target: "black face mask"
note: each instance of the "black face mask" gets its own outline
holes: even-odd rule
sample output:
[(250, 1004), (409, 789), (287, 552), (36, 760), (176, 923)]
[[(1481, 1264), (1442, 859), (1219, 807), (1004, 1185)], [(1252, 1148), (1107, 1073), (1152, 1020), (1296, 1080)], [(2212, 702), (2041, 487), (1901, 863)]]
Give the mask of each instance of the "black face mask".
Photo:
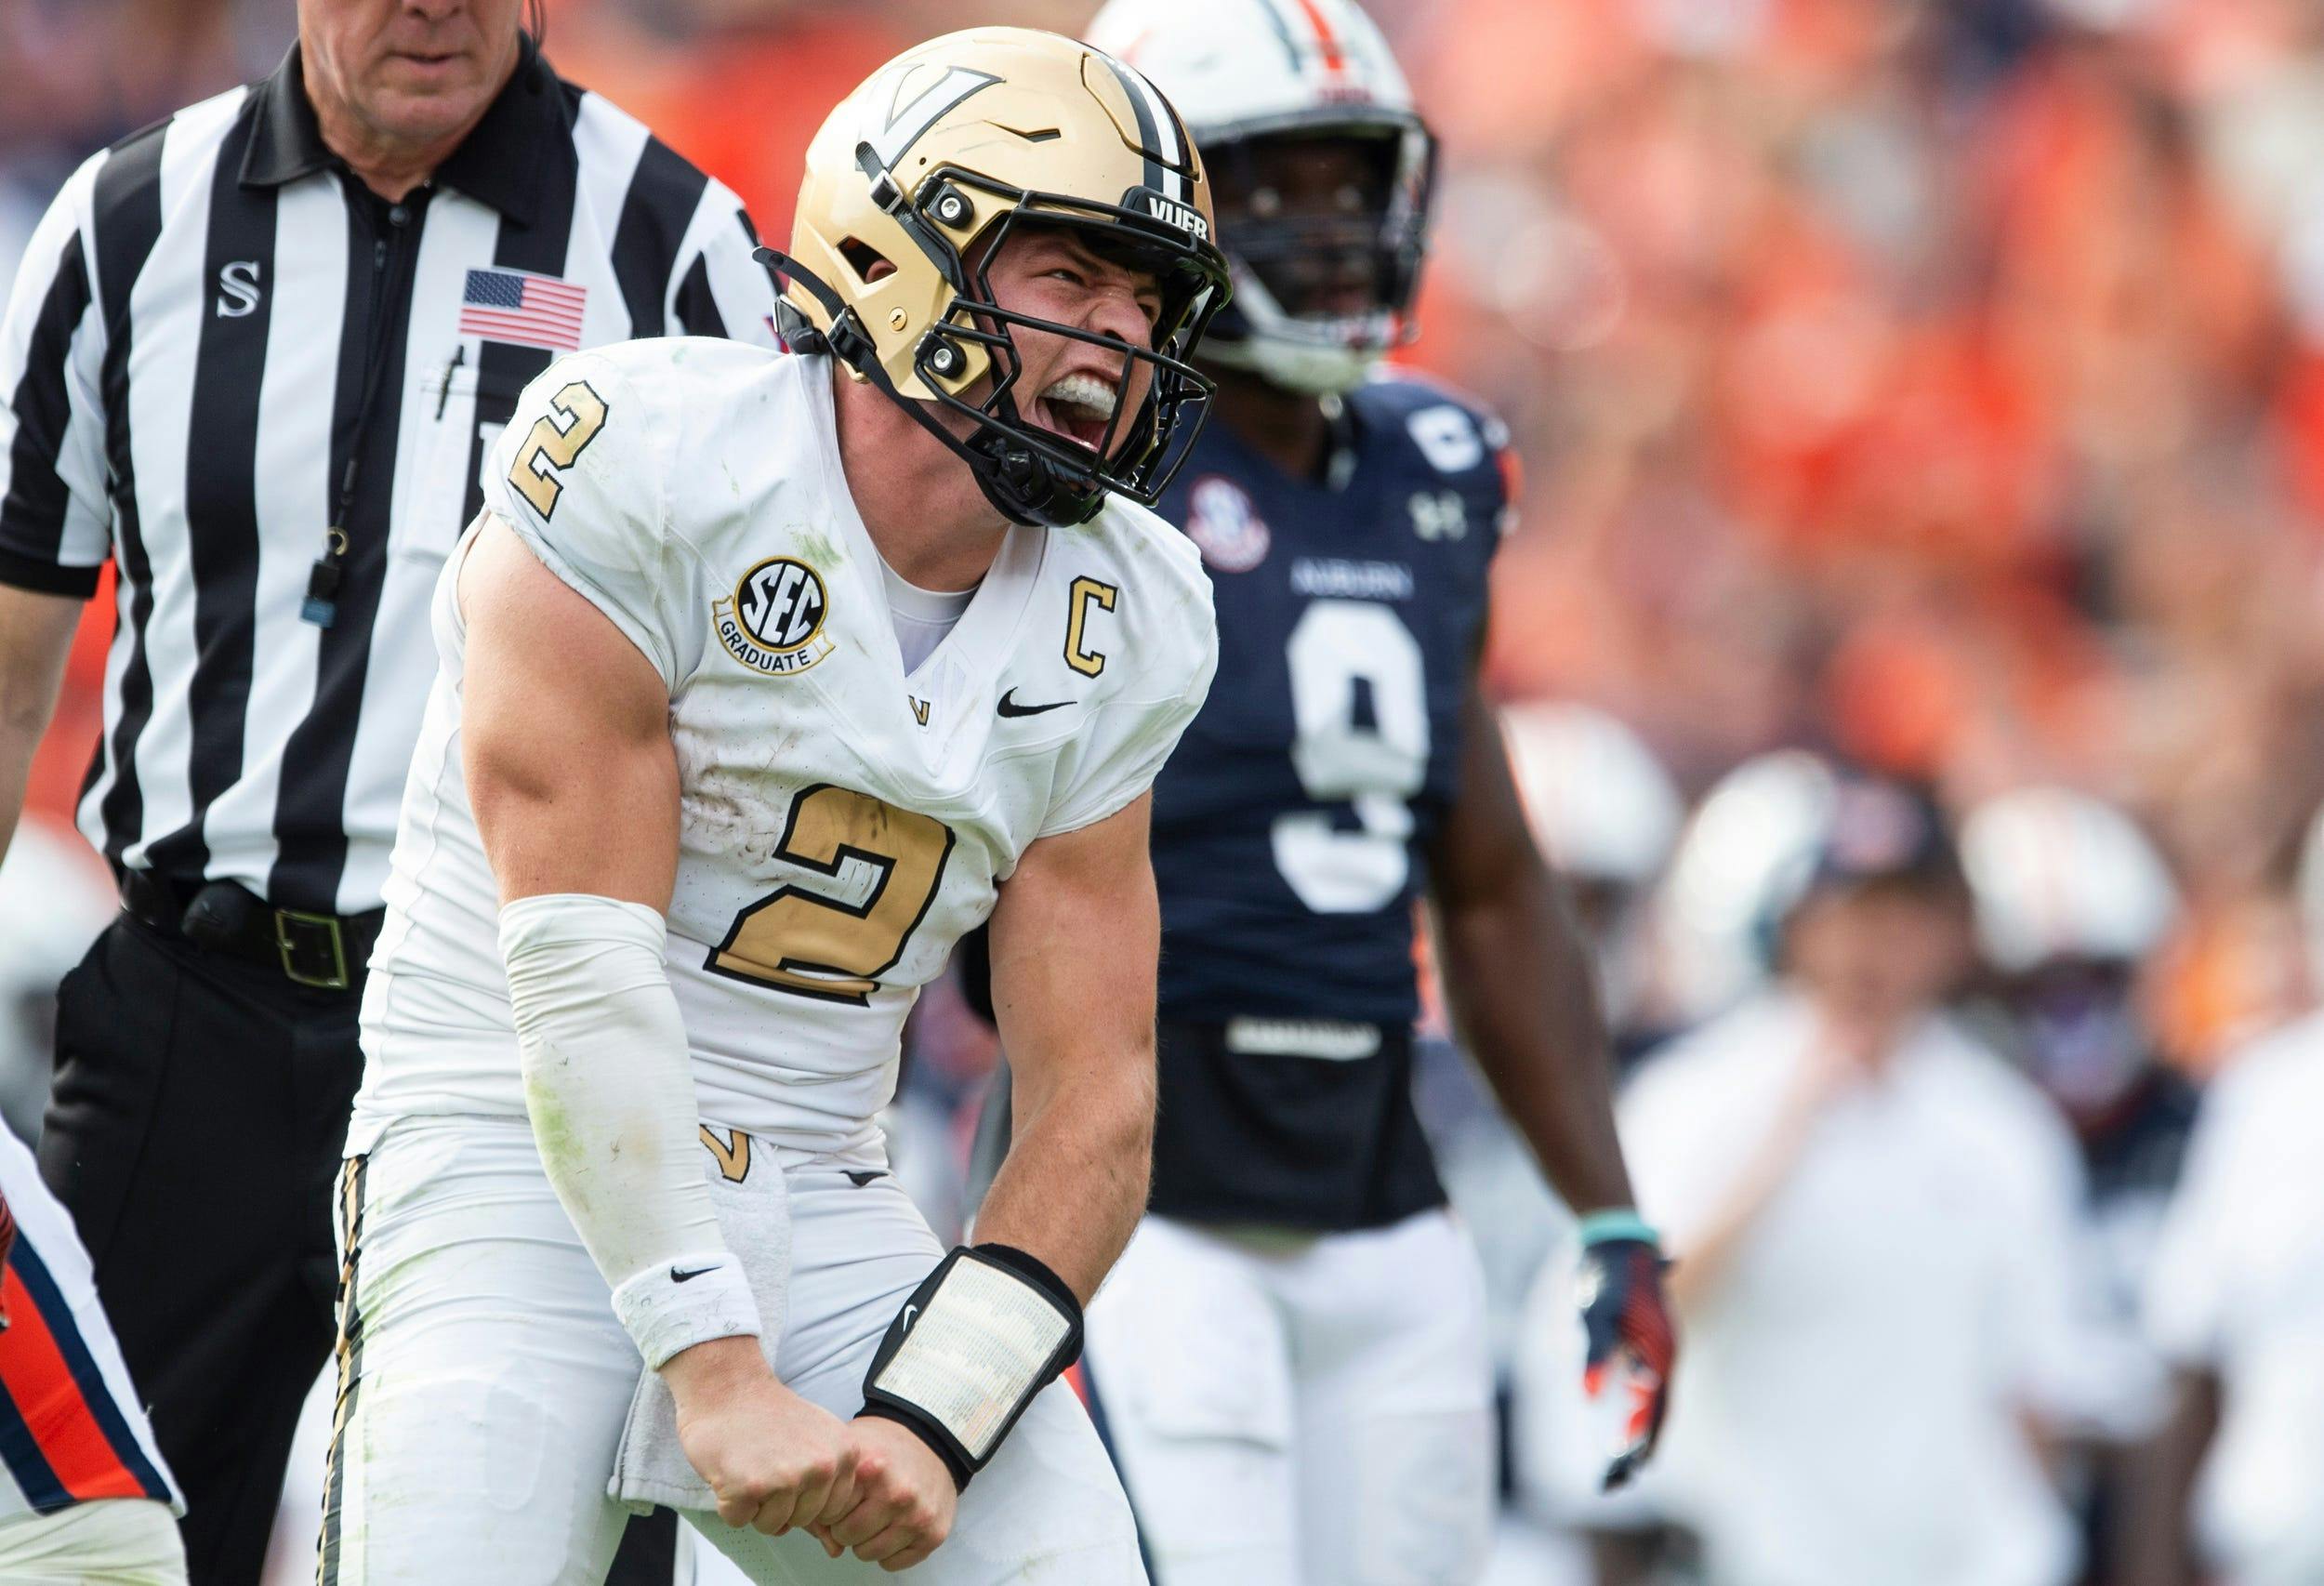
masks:
[[(1403, 117), (1373, 123), (1301, 126), (1236, 137), (1206, 145), (1215, 191), (1221, 195), (1222, 240), (1237, 264), (1290, 319), (1317, 324), (1408, 313), (1418, 287), (1434, 179), (1435, 141), (1416, 118)], [(1357, 203), (1342, 207), (1300, 191), (1300, 157), (1320, 145), (1339, 154)], [(1229, 308), (1216, 328), (1221, 340), (1247, 334), (1241, 316)]]
[(2132, 1002), (2129, 974), (2114, 965), (2054, 964), (2022, 978), (2009, 990), (2008, 1002), (2021, 1024), (2035, 1080), (2069, 1114), (2080, 1119), (2102, 1114), (2131, 1089), (2148, 1064), (2149, 1046)]

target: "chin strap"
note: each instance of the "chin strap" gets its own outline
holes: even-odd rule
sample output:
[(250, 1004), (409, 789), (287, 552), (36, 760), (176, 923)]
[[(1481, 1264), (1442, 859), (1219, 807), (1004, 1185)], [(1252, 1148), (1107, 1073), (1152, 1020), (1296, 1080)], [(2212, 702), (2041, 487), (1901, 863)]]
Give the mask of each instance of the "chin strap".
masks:
[(1086, 509), (1070, 513), (1054, 509), (1062, 494), (1042, 461), (1025, 447), (1009, 445), (1004, 430), (989, 424), (976, 438), (987, 445), (959, 439), (943, 425), (927, 403), (905, 396), (897, 389), (878, 359), (876, 346), (854, 311), (834, 289), (789, 256), (763, 245), (752, 256), (778, 281), (797, 283), (831, 315), (831, 329), (818, 329), (794, 305), (778, 300), (776, 331), (792, 351), (832, 355), (891, 400), (968, 465), (988, 501), (1012, 522), (1032, 527), (1063, 527), (1087, 522), (1103, 503), (1103, 490), (1093, 493)]
[[(778, 288), (775, 324), (787, 350), (803, 353), (827, 353), (872, 380), (891, 397), (897, 394), (878, 363), (875, 346), (852, 309), (829, 285), (787, 255), (761, 244), (752, 257), (766, 269)], [(827, 333), (813, 325), (797, 307), (781, 296), (785, 283), (794, 283), (807, 291), (832, 317), (832, 329)]]

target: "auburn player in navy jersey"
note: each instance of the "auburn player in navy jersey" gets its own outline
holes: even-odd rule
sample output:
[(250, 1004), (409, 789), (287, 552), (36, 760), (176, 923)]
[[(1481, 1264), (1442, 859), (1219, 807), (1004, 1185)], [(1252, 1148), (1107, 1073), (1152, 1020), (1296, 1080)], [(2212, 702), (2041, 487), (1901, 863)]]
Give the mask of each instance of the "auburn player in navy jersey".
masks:
[(1616, 1481), (1651, 1447), (1673, 1351), (1654, 1236), (1634, 1211), (1610, 1116), (1608, 1065), (1590, 955), (1531, 841), (1477, 678), (1491, 558), (1511, 504), (1505, 427), (1470, 401), (1377, 365), (1406, 336), (1435, 153), (1384, 40), (1349, 0), (1114, 0), (1090, 35), (1147, 73), (1180, 107), (1210, 166), (1236, 293), (1203, 349), (1218, 387), (1212, 422), (1159, 509), (1199, 544), (1216, 592), (1221, 681), (1155, 785), (1153, 846), (1164, 915), (1158, 1114), (1152, 1210), (1089, 1316), (1086, 1385), (1116, 1453), (1158, 1586), (1466, 1582), (1481, 1574), (1489, 1540), (1495, 1466), (1481, 1274), (1469, 1240), (1450, 1216), (1409, 1097), (1416, 900), (1431, 902), (1448, 993), (1470, 1048), (1585, 1230), (1591, 1365), (1620, 1428)]

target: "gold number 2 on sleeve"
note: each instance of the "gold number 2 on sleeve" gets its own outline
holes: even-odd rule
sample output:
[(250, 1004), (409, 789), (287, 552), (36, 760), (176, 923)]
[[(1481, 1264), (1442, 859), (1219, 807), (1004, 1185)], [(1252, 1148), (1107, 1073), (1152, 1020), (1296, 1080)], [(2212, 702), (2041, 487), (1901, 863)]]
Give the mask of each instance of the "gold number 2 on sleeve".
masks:
[(510, 482), (546, 520), (551, 515), (563, 485), (551, 470), (570, 468), (601, 428), (609, 411), (602, 398), (585, 381), (574, 381), (560, 389), (550, 399), (551, 407), (566, 420), (561, 427), (548, 414), (536, 418), (517, 454), (509, 474)]
[(933, 819), (832, 785), (818, 785), (802, 790), (794, 800), (775, 856), (836, 881), (851, 858), (877, 867), (877, 877), (860, 906), (823, 892), (787, 883), (742, 911), (706, 963), (712, 971), (801, 996), (861, 1006), (866, 1004), (881, 974), (894, 966), (936, 894), (957, 837), (950, 827)]

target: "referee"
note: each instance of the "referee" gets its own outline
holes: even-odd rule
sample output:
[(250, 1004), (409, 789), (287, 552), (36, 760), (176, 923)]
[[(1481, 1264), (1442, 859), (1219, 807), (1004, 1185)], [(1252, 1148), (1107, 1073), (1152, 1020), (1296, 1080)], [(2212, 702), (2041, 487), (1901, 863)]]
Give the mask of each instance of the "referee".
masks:
[(299, 39), (272, 76), (186, 109), (90, 159), (67, 183), (34, 235), (0, 333), (0, 842), (13, 830), (76, 621), (109, 554), (119, 574), (101, 739), (78, 816), (117, 875), (123, 911), (59, 991), (58, 1073), (39, 1154), (43, 1174), (73, 1211), (129, 1367), (191, 1504), (184, 1529), (191, 1580), (245, 1586), (258, 1578), (298, 1408), (330, 1352), (336, 1279), (329, 1194), (361, 1066), (356, 1017), (408, 763), (435, 664), (429, 601), (450, 548), (481, 503), (479, 469), (523, 385), (561, 351), (640, 335), (771, 336), (772, 292), (738, 201), (603, 99), (559, 80), (519, 28), (519, 0), (299, 0)]

